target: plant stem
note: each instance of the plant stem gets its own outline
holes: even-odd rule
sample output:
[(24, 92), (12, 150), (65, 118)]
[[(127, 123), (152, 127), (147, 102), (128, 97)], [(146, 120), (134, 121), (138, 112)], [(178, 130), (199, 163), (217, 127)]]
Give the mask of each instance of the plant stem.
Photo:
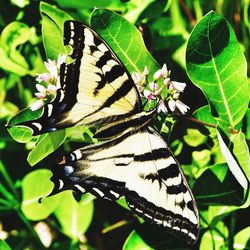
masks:
[(40, 239), (34, 229), (32, 225), (29, 221), (24, 215), (20, 209), (21, 208), (17, 208), (16, 210), (18, 215), (19, 215), (20, 218), (24, 223), (30, 232), (32, 237), (34, 238), (36, 242), (39, 247), (39, 249), (46, 249), (44, 245), (42, 243)]
[(187, 117), (187, 119), (193, 122), (206, 126), (214, 128), (218, 127), (217, 126), (209, 123), (204, 122), (192, 117)]
[(233, 250), (234, 248), (233, 249), (234, 243), (234, 234), (236, 222), (236, 214), (235, 212), (231, 214), (230, 227), (229, 233), (228, 248), (229, 250)]
[(2, 162), (1, 160), (0, 162), (0, 171), (2, 174), (5, 180), (12, 192), (12, 193), (15, 197), (17, 200), (19, 197), (19, 196), (16, 190), (13, 182), (6, 169), (3, 163)]

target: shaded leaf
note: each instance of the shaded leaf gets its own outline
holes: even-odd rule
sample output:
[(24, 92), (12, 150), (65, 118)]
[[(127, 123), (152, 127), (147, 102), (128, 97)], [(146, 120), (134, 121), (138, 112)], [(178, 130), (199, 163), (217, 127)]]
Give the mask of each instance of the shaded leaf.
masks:
[(39, 162), (47, 156), (56, 150), (64, 141), (66, 137), (66, 135), (65, 130), (60, 130), (54, 132), (48, 133), (44, 136), (43, 137), (29, 154), (27, 160), (31, 166), (33, 166)]
[(91, 26), (107, 43), (114, 51), (119, 58), (123, 63), (130, 73), (135, 72), (142, 72), (145, 66), (147, 66), (149, 70), (149, 79), (152, 79), (154, 72), (160, 68), (158, 64), (147, 50), (145, 46), (142, 38), (140, 33), (135, 26), (130, 23), (125, 19), (119, 15), (113, 12), (107, 10), (101, 9), (95, 9), (92, 14), (91, 21)]
[(237, 42), (233, 29), (227, 21), (219, 15), (212, 11), (211, 11), (201, 19), (194, 29), (188, 42), (186, 58), (187, 64), (187, 71), (190, 78), (194, 84), (201, 88), (206, 95), (211, 105), (213, 116), (219, 121), (221, 125), (233, 127), (240, 122), (246, 112), (249, 101), (248, 91), (247, 76), (246, 72), (247, 68), (246, 60)]
[(26, 217), (31, 220), (41, 220), (46, 218), (54, 211), (58, 204), (60, 200), (60, 195), (50, 197), (43, 199), (41, 203), (38, 202), (40, 198), (46, 197), (53, 187), (53, 183), (50, 180), (51, 175), (52, 175), (50, 171), (46, 169), (39, 169), (32, 172), (26, 175), (22, 181), (21, 185), (22, 189), (22, 201), (21, 208)]
[[(234, 205), (238, 206), (243, 204), (244, 199), (244, 193), (242, 188), (238, 184), (234, 177), (233, 177), (226, 164), (219, 164), (211, 167), (204, 172), (197, 180), (192, 190), (193, 190), (194, 195), (200, 204), (213, 205), (211, 204), (218, 205)], [(203, 184), (206, 183), (206, 185)]]
[(11, 250), (10, 246), (6, 243), (7, 242), (1, 239), (0, 240), (0, 249), (3, 250)]

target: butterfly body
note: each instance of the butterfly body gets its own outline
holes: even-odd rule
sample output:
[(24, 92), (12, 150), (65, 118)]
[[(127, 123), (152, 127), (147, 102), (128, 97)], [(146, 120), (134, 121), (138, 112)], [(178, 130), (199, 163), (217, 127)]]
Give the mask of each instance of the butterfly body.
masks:
[(112, 50), (99, 35), (88, 27), (78, 22), (72, 21), (66, 21), (64, 28), (65, 45), (71, 46), (70, 56), (74, 61), (69, 64), (62, 64), (60, 72), (61, 87), (57, 92), (55, 99), (50, 103), (46, 104), (42, 116), (36, 120), (26, 122), (22, 124), (32, 129), (34, 135), (69, 127), (81, 125), (97, 126), (97, 131), (94, 136), (103, 141), (97, 144), (88, 146), (78, 149), (64, 157), (62, 162), (52, 169), (53, 175), (51, 179), (55, 185), (51, 195), (70, 189), (80, 194), (90, 192), (96, 196), (115, 201), (124, 195), (129, 208), (145, 220), (160, 226), (180, 238), (191, 244), (195, 243), (198, 237), (199, 227), (199, 215), (194, 198), (179, 164), (174, 157), (162, 137), (153, 129), (149, 125), (157, 114), (155, 109), (147, 112), (143, 111), (139, 93), (128, 71)]

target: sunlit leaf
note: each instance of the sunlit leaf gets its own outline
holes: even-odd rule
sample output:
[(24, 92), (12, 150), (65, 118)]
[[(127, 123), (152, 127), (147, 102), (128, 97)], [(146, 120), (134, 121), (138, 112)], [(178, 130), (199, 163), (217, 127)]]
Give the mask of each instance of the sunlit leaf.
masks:
[(137, 231), (132, 231), (126, 240), (126, 241), (122, 249), (125, 250), (131, 250), (138, 249), (145, 250), (149, 250), (153, 249), (145, 243), (141, 237), (135, 232)]
[[(232, 174), (233, 174), (236, 179), (245, 190), (247, 190), (248, 185), (248, 181), (241, 167), (235, 159), (231, 152), (230, 151), (223, 138), (221, 135), (222, 131), (217, 130), (217, 134), (221, 150), (224, 157)], [(236, 144), (235, 146), (240, 144), (240, 149), (235, 149), (238, 154), (239, 159), (244, 165), (244, 167), (246, 163), (246, 171), (248, 170), (249, 172), (249, 154), (248, 150), (246, 150), (247, 147), (242, 140), (241, 142), (239, 137), (238, 139), (238, 136), (235, 136)], [(243, 138), (244, 140), (244, 135)]]
[(60, 10), (54, 6), (51, 5), (41, 1), (40, 6), (40, 10), (42, 18), (42, 32), (44, 47), (46, 52), (47, 58), (54, 59), (52, 60), (57, 60), (59, 54), (67, 54), (64, 46), (63, 39), (63, 32), (64, 22), (67, 20), (73, 20), (73, 18), (68, 14), (61, 10)]
[(225, 239), (227, 239), (228, 235), (228, 230), (224, 224), (222, 223), (224, 222), (219, 222), (216, 226), (216, 230), (212, 230), (206, 231), (203, 235), (201, 239), (200, 248), (198, 249), (202, 250), (213, 249), (217, 249), (226, 250), (226, 244)]
[(158, 64), (147, 50), (142, 39), (141, 35), (134, 25), (128, 22), (127, 20), (115, 13), (107, 10), (101, 9), (96, 9), (92, 14), (91, 21), (91, 25), (94, 30), (98, 32), (107, 43), (114, 51), (119, 58), (123, 63), (130, 73), (135, 72), (142, 72), (145, 66), (147, 66), (149, 70), (149, 79), (153, 79), (152, 78), (153, 73), (160, 68)]
[(183, 138), (185, 142), (189, 145), (193, 147), (196, 147), (205, 142), (206, 142), (207, 138), (207, 137), (199, 132), (199, 130), (190, 128), (191, 129), (187, 129), (187, 136), (186, 134)]
[(194, 29), (188, 42), (186, 59), (187, 63), (187, 71), (189, 76), (193, 83), (200, 87), (207, 97), (211, 106), (213, 116), (219, 121), (221, 125), (233, 127), (240, 122), (246, 111), (249, 102), (247, 78), (246, 69), (247, 71), (247, 66), (245, 57), (238, 44), (233, 30), (229, 23), (224, 18), (212, 11), (211, 11), (201, 19)]
[(56, 150), (64, 141), (66, 137), (66, 135), (65, 130), (61, 130), (46, 134), (38, 143), (35, 147), (29, 154), (27, 160), (31, 166), (33, 166), (50, 154)]
[[(49, 194), (53, 187), (53, 183), (50, 181), (51, 173), (48, 169), (39, 169), (32, 172), (26, 175), (22, 181), (21, 185), (22, 189), (22, 202), (21, 207), (23, 212), (28, 219), (33, 220), (41, 220), (46, 218), (54, 211), (60, 200), (60, 194), (52, 197), (45, 198)], [(43, 198), (41, 203), (38, 202), (40, 198)]]
[(91, 201), (87, 203), (84, 201), (84, 195), (82, 199), (79, 203), (74, 199), (74, 198), (71, 191), (67, 191), (62, 193), (62, 197), (61, 201), (59, 205), (55, 211), (55, 214), (61, 225), (64, 233), (73, 238), (76, 238), (81, 235), (85, 233), (89, 226), (92, 220), (94, 206), (93, 205), (93, 201)]
[(250, 226), (248, 227), (247, 227), (242, 230), (235, 235), (234, 240), (234, 250), (249, 250), (250, 248), (250, 243), (249, 239), (250, 233)]

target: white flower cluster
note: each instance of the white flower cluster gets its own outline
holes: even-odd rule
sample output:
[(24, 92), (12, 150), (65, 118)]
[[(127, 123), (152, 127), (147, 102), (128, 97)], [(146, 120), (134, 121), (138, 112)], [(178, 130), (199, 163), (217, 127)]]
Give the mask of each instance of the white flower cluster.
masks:
[(37, 75), (36, 81), (38, 81), (38, 84), (36, 84), (36, 89), (39, 91), (34, 94), (39, 98), (39, 99), (29, 107), (33, 111), (34, 111), (42, 107), (47, 101), (51, 100), (55, 97), (57, 89), (61, 88), (60, 81), (60, 65), (66, 61), (66, 55), (64, 54), (58, 56), (58, 60), (57, 61), (48, 59), (48, 62), (45, 62), (45, 66), (48, 71), (49, 72), (42, 73)]
[[(146, 66), (144, 70), (141, 74), (137, 72), (133, 73), (132, 77), (141, 95), (149, 101), (155, 100), (158, 102), (157, 107), (158, 112), (168, 113), (168, 109), (173, 112), (177, 109), (183, 114), (184, 114), (188, 111), (189, 107), (179, 100), (180, 93), (184, 91), (186, 84), (181, 82), (173, 81), (170, 79), (170, 75), (171, 71), (167, 69), (167, 65), (165, 63), (162, 68), (155, 72), (153, 77), (154, 81), (147, 84), (147, 76), (149, 72)], [(167, 96), (163, 98), (162, 92), (166, 90)], [(163, 84), (158, 84), (157, 81), (163, 81)], [(145, 89), (145, 85), (147, 85), (146, 87)]]

